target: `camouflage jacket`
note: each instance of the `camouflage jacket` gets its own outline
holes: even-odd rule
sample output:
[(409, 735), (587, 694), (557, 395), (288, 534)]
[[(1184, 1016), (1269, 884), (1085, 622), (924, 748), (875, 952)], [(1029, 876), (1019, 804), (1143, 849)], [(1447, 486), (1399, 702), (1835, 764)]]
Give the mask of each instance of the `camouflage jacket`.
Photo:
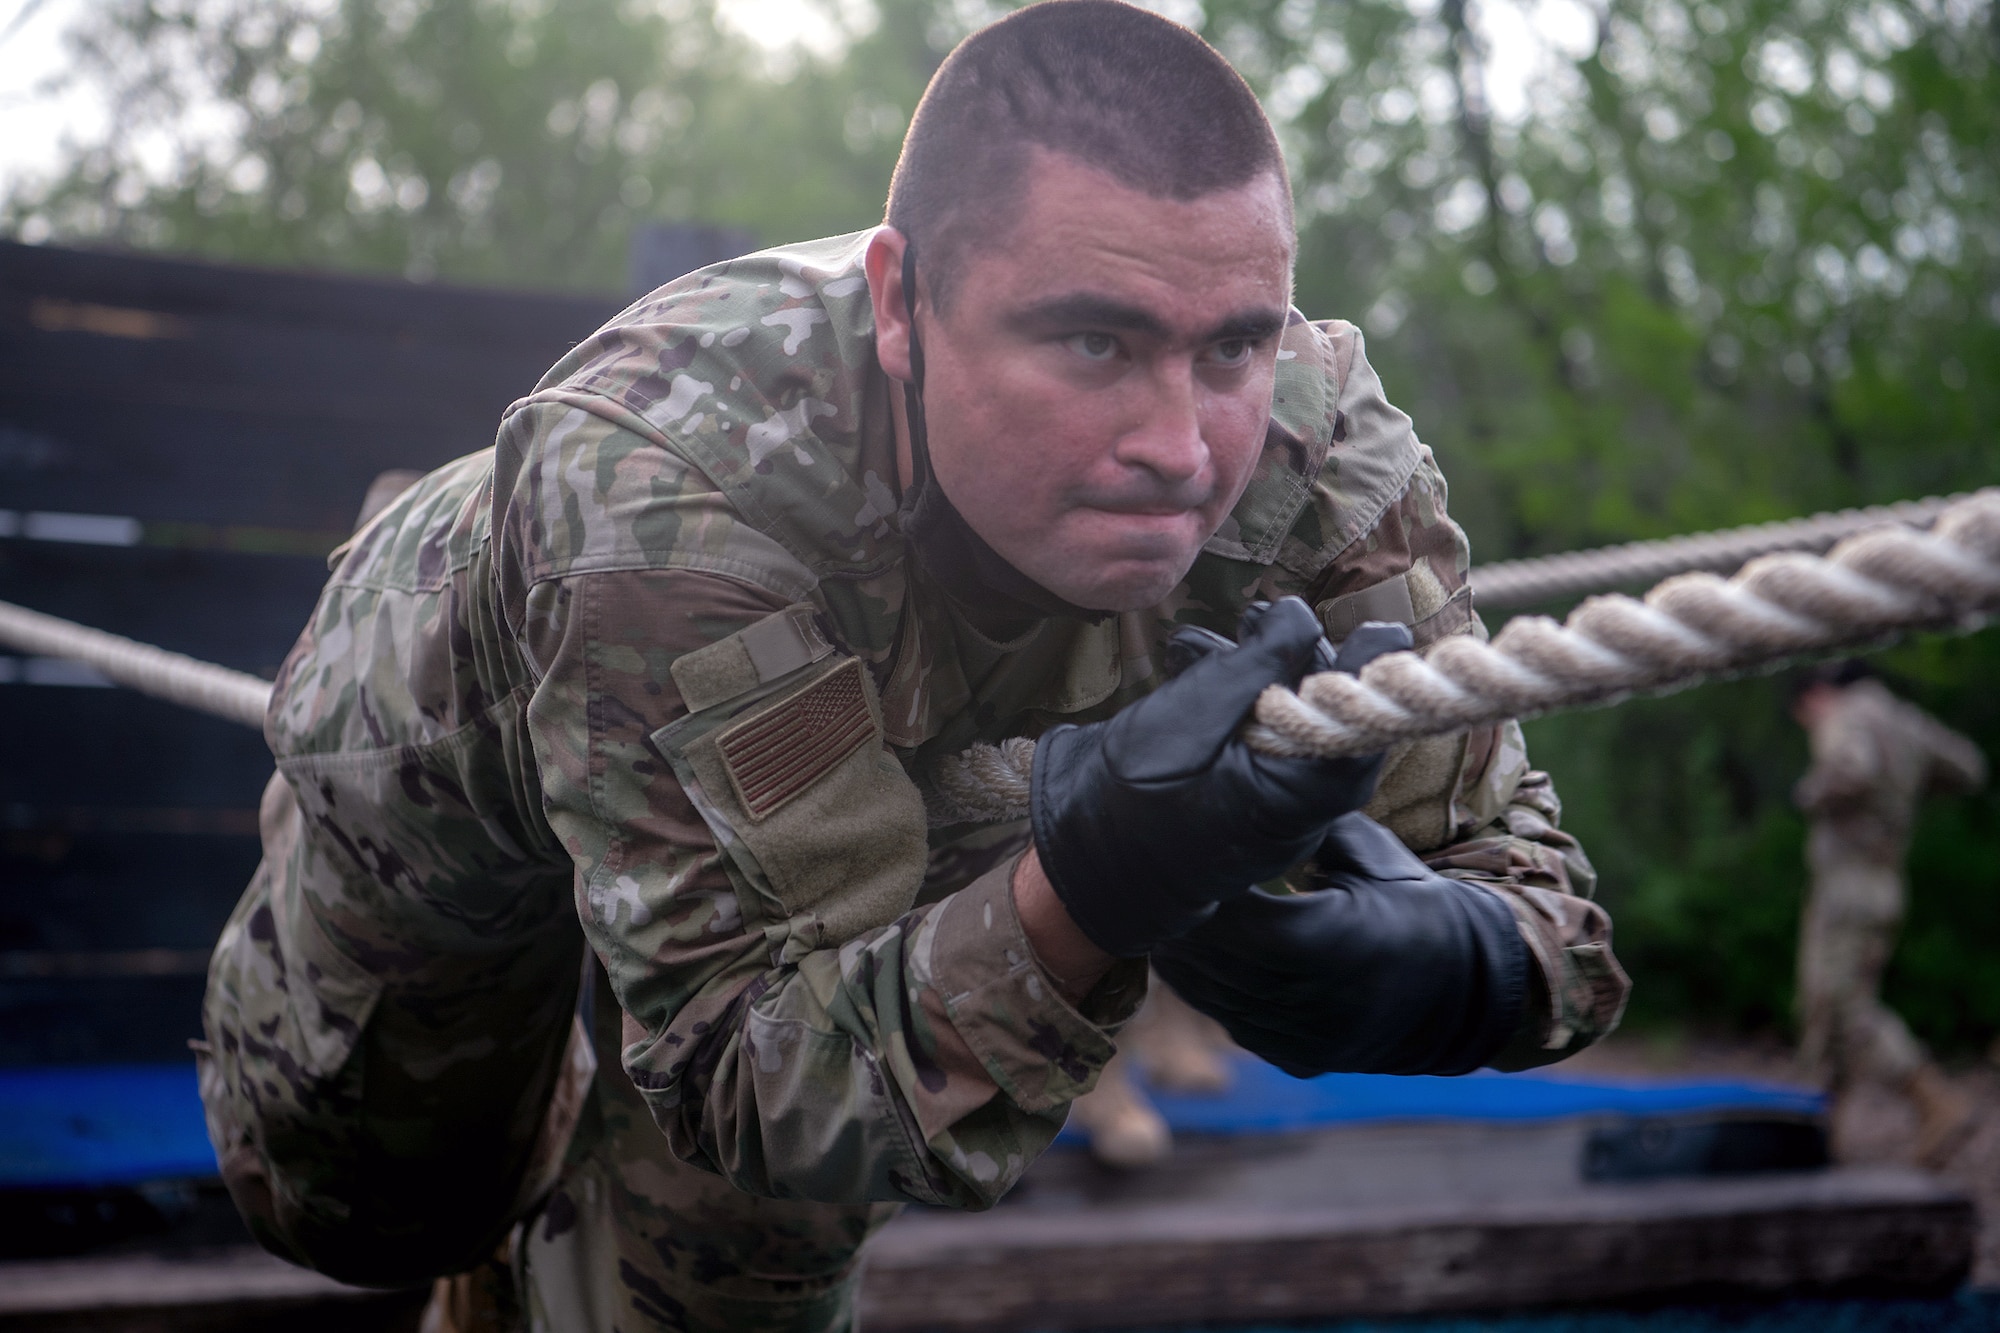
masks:
[[(677, 1153), (760, 1195), (985, 1206), (1015, 1182), (1113, 1051), (1112, 1034), (1143, 994), (1144, 966), (1120, 965), (1077, 1007), (1065, 1002), (1026, 945), (1007, 881), (1022, 829), (926, 826), (924, 774), (940, 753), (1110, 714), (1159, 683), (1163, 636), (1183, 622), (1229, 632), (1249, 599), (1303, 594), (1337, 638), (1365, 617), (1410, 622), (1419, 643), (1480, 630), (1465, 582), (1469, 554), (1432, 456), (1384, 396), (1352, 325), (1293, 320), (1284, 335), (1268, 443), (1249, 490), (1169, 601), (1095, 623), (1051, 619), (1013, 642), (995, 643), (961, 620), (903, 549), (888, 379), (875, 361), (861, 234), (778, 249), (701, 271), (644, 297), (577, 348), (506, 415), (495, 448), (441, 469), (399, 498), (340, 552), (316, 617), (283, 671), (267, 730), (328, 857), (352, 861), (351, 887), (312, 902), (315, 918), (352, 958), (395, 957), (417, 940), (519, 930), (562, 877), (625, 1014), (624, 1065)], [(1624, 995), (1585, 857), (1557, 827), (1557, 799), (1510, 727), (1399, 749), (1371, 810), (1445, 873), (1487, 881), (1509, 898), (1542, 965), (1533, 1047), (1551, 1059), (1609, 1029)]]

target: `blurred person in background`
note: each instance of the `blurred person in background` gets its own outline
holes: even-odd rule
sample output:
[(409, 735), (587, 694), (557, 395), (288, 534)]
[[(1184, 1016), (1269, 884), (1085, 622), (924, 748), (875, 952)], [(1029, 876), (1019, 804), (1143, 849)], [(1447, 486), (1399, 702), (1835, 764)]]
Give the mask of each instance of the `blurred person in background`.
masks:
[(1798, 945), (1797, 1002), (1803, 1062), (1840, 1103), (1861, 1081), (1873, 1081), (1897, 1090), (1912, 1102), (1919, 1116), (1914, 1155), (1924, 1166), (1939, 1167), (1963, 1141), (1972, 1123), (1971, 1105), (1950, 1084), (1899, 1016), (1879, 999), (1880, 986), (1905, 913), (1907, 894), (1903, 868), (1918, 803), (1928, 794), (1977, 791), (1986, 781), (1986, 761), (1975, 744), (1896, 696), (1861, 662), (1850, 660), (1817, 665), (1795, 686), (1792, 715), (1808, 735), (1813, 765), (1795, 789), (1794, 800), (1811, 822), (1805, 853), (1812, 878)]
[(1227, 1092), (1234, 1080), (1229, 1059), (1234, 1046), (1218, 1023), (1192, 1007), (1155, 975), (1144, 1004), (1119, 1034), (1119, 1050), (1099, 1076), (1096, 1086), (1072, 1103), (1071, 1122), (1087, 1137), (1090, 1154), (1103, 1165), (1124, 1169), (1144, 1167), (1162, 1161), (1172, 1149), (1172, 1131), (1139, 1080), (1162, 1092), (1215, 1097)]

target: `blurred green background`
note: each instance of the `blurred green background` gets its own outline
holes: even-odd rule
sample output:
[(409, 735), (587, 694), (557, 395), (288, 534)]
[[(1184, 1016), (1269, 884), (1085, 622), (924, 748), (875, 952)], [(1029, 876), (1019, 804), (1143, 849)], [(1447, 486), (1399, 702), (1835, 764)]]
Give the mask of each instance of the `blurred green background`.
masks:
[[(1285, 137), (1301, 216), (1300, 306), (1361, 323), (1384, 381), (1442, 459), (1479, 560), (1494, 560), (1959, 490), (1993, 482), (2000, 454), (2000, 12), (1976, 0), (1404, 0), (1183, 0), (1161, 8), (1203, 30), (1259, 89)], [(809, 15), (823, 36), (809, 47), (752, 39), (700, 0), (109, 0), (83, 12), (66, 74), (109, 100), (109, 129), (67, 148), (60, 171), (14, 183), (0, 203), (0, 232), (33, 242), (116, 244), (253, 263), (383, 272), (424, 280), (618, 291), (635, 226), (677, 220), (746, 228), (766, 244), (873, 225), (908, 116), (931, 69), (957, 38), (1003, 10), (970, 0), (827, 0), (759, 11), (766, 26)], [(1806, 759), (1775, 679), (1753, 679), (1530, 725), (1536, 761), (1557, 774), (1573, 828), (1596, 858), (1636, 989), (1632, 1024), (1787, 1031), (1803, 830), (1787, 796)], [(1913, 909), (1888, 996), (1944, 1052), (1983, 1051), (2000, 1030), (2000, 792), (1927, 807), (1912, 860)], [(1908, 643), (1878, 657), (1902, 691), (2000, 757), (2000, 633)]]

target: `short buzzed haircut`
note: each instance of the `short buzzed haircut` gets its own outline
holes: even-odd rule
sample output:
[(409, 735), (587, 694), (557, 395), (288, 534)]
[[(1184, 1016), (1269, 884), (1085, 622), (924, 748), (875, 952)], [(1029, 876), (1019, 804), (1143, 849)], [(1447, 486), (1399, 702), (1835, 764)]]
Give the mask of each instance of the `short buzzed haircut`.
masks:
[(1850, 658), (1827, 661), (1811, 665), (1792, 678), (1788, 692), (1789, 701), (1795, 705), (1810, 690), (1823, 687), (1842, 689), (1865, 680), (1880, 678), (1878, 672), (1865, 661)]
[(1249, 184), (1270, 172), (1286, 183), (1284, 160), (1273, 129), (1251, 89), (1222, 56), (1190, 29), (1120, 0), (1047, 0), (1023, 8), (965, 39), (937, 69), (913, 117), (891, 184), (886, 220), (918, 247), (933, 303), (941, 307), (968, 250), (1001, 238), (1016, 215), (1034, 147), (1061, 152), (1151, 197), (1186, 201)]

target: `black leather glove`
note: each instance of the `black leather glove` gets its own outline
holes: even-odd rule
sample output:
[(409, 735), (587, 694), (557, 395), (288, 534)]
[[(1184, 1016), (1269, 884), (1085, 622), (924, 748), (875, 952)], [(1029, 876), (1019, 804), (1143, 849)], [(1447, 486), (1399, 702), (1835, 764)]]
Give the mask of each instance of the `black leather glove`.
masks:
[(1333, 665), (1314, 612), (1296, 597), (1246, 611), (1237, 645), (1198, 629), (1176, 632), (1169, 661), (1187, 665), (1173, 680), (1104, 723), (1054, 728), (1039, 740), (1033, 771), (1031, 813), (1035, 844), (1042, 868), (1073, 919), (1092, 941), (1115, 956), (1138, 956), (1197, 921), (1220, 900), (1246, 893), (1255, 882), (1275, 877), (1310, 854), (1333, 819), (1366, 803), (1380, 770), (1380, 755), (1326, 760), (1275, 758), (1253, 752), (1238, 735), (1262, 690), (1275, 682), (1295, 686), (1310, 667)]
[(1356, 812), (1337, 821), (1320, 847), (1310, 893), (1286, 894), (1259, 889), (1223, 904), (1205, 921), (1153, 950), (1152, 966), (1189, 1004), (1220, 1021), (1237, 1043), (1297, 1078), (1332, 1072), (1461, 1074), (1486, 1065), (1523, 1022), (1531, 962), (1511, 911), (1499, 896), (1474, 884), (1440, 877), (1416, 858), (1392, 833)]

